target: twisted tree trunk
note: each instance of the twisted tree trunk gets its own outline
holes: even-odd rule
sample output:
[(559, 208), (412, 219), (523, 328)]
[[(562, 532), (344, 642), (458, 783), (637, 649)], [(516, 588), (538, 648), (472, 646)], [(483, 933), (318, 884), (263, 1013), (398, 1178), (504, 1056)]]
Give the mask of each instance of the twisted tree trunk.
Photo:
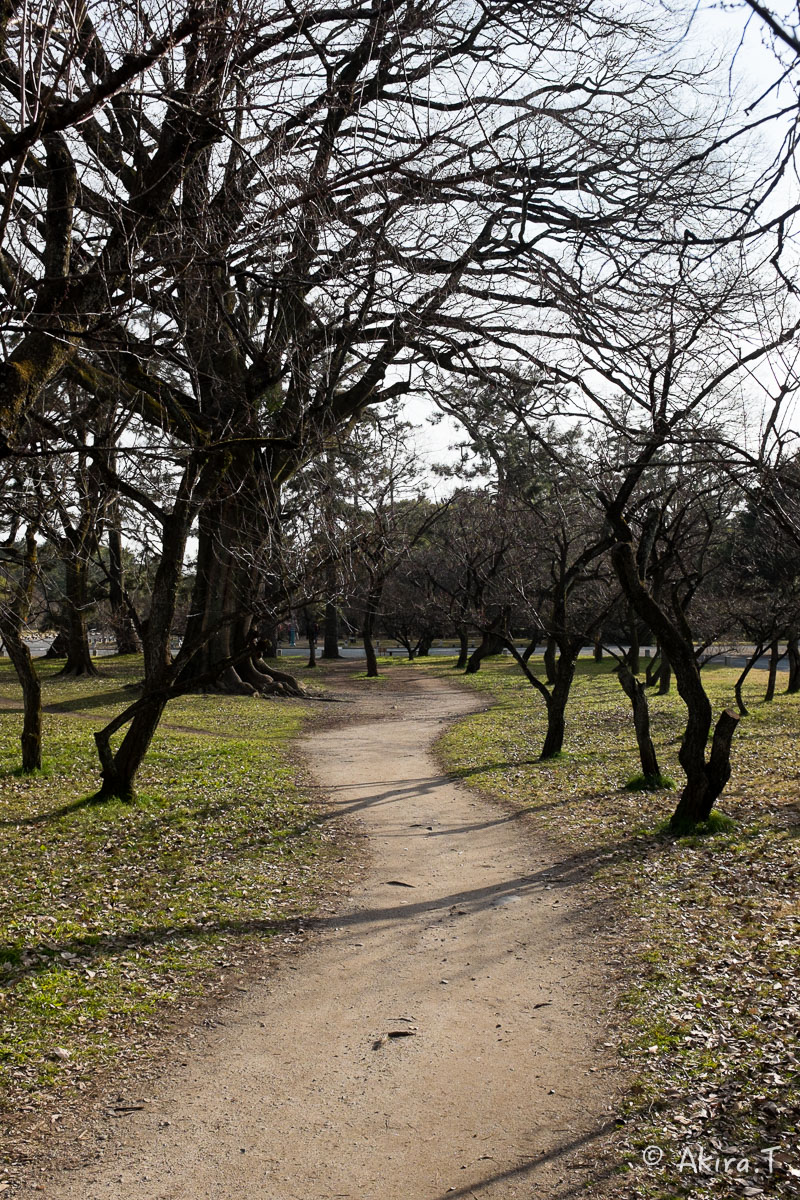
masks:
[(673, 832), (681, 833), (707, 820), (731, 773), (730, 758), (732, 740), (740, 716), (731, 710), (724, 710), (715, 727), (710, 756), (706, 759), (708, 741), (712, 725), (712, 709), (704, 688), (695, 656), (691, 634), (682, 612), (676, 610), (673, 617), (653, 598), (640, 578), (631, 543), (630, 529), (618, 515), (613, 521), (622, 538), (612, 549), (612, 561), (624, 593), (639, 617), (654, 633), (668, 657), (675, 673), (678, 689), (687, 711), (687, 719), (678, 758), (686, 777), (686, 783), (669, 825)]

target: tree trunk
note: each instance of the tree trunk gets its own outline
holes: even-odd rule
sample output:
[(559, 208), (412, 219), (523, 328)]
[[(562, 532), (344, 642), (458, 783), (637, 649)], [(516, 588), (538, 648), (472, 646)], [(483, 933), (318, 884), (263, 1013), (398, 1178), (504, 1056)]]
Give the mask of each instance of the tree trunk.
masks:
[(658, 695), (668, 695), (671, 689), (672, 669), (668, 658), (662, 651), (662, 655), (658, 678), (659, 680)]
[(479, 672), (481, 662), (485, 657), (495, 655), (501, 652), (504, 647), (504, 642), (495, 632), (483, 633), (481, 641), (468, 659), (465, 671), (466, 675)]
[(431, 648), (434, 638), (433, 634), (427, 633), (421, 636), (417, 644), (416, 653), (418, 657), (429, 657)]
[(379, 673), (376, 655), (373, 640), (375, 613), (369, 606), (364, 617), (362, 633), (367, 666), (366, 673), (368, 678), (375, 678), (379, 677)]
[(144, 698), (141, 706), (132, 717), (125, 735), (116, 753), (112, 753), (110, 743), (113, 724), (94, 734), (102, 769), (102, 784), (100, 790), (94, 798), (99, 801), (114, 798), (130, 801), (134, 799), (134, 779), (148, 750), (166, 705), (166, 698), (157, 695)]
[(594, 644), (593, 653), (593, 657), (595, 661), (599, 662), (603, 660), (603, 650), (602, 645), (600, 641), (596, 641)]
[(21, 568), (21, 575), (13, 589), (12, 596), (0, 603), (0, 634), (15, 670), (23, 692), (23, 727), (21, 736), (22, 772), (30, 773), (42, 768), (42, 722), (41, 687), (28, 646), (21, 634), (29, 615), (38, 569), (38, 552), (35, 527), (29, 526), (26, 533), (24, 557)]
[(755, 649), (754, 653), (748, 658), (735, 684), (735, 698), (738, 710), (741, 716), (746, 716), (750, 714), (743, 699), (742, 691), (745, 680), (756, 662), (763, 652), (763, 644), (758, 644)]
[(459, 640), (459, 654), (455, 665), (455, 669), (465, 670), (469, 655), (469, 638), (466, 630), (459, 628), (457, 632)]
[(800, 692), (800, 646), (797, 634), (791, 633), (787, 642), (787, 651), (789, 671), (787, 689), (787, 694), (795, 694)]
[(644, 686), (649, 688), (655, 686), (659, 679), (662, 661), (660, 645), (656, 644), (653, 657), (647, 659), (645, 673), (645, 682)]
[(80, 552), (70, 548), (64, 557), (65, 577), (65, 598), (64, 613), (66, 629), (66, 663), (58, 675), (67, 676), (97, 676), (98, 672), (92, 658), (88, 642), (86, 615), (88, 608), (88, 569), (86, 561)]
[(139, 653), (139, 644), (133, 622), (125, 601), (124, 577), (121, 535), (118, 525), (115, 521), (110, 527), (108, 533), (109, 565), (109, 601), (118, 654), (129, 655)]
[(643, 775), (646, 780), (656, 786), (661, 785), (661, 774), (654, 745), (651, 738), (649, 709), (645, 687), (631, 672), (626, 663), (622, 662), (616, 670), (620, 683), (632, 706), (634, 727)]
[(43, 657), (47, 660), (66, 658), (68, 644), (66, 632), (63, 628), (59, 628), (55, 638), (51, 644)]
[[(193, 467), (187, 466), (170, 514), (164, 519), (161, 555), (153, 582), (149, 615), (143, 627), (144, 692), (141, 698), (94, 735), (102, 771), (102, 785), (95, 798), (100, 801), (115, 796), (128, 800), (133, 799), (135, 777), (146, 754), (184, 660), (173, 663), (169, 645), (187, 538), (197, 509), (215, 476), (215, 466), (209, 462), (199, 483)], [(117, 751), (112, 752), (110, 737), (127, 723), (128, 729)]]
[(22, 760), (22, 771), (28, 773), (42, 769), (42, 723), (41, 686), (27, 645), (22, 637), (18, 622), (12, 614), (0, 607), (0, 632), (23, 691), (23, 728), (21, 736)]
[(323, 627), (323, 649), (321, 657), (325, 659), (341, 659), (339, 648), (338, 612), (335, 602), (328, 600), (325, 604)]
[(679, 760), (686, 777), (686, 783), (671, 821), (671, 829), (676, 833), (707, 820), (715, 802), (730, 776), (730, 755), (732, 739), (739, 719), (738, 714), (726, 710), (717, 721), (710, 760), (706, 761), (707, 744), (712, 722), (712, 708), (705, 691), (696, 659), (690, 631), (681, 612), (671, 617), (651, 595), (639, 577), (629, 529), (619, 517), (614, 517), (615, 526), (622, 531), (622, 537), (611, 550), (612, 562), (626, 597), (641, 619), (657, 638), (675, 673), (678, 689), (687, 711), (687, 719), (679, 753)]
[(764, 698), (764, 702), (768, 703), (773, 701), (775, 695), (777, 678), (777, 670), (780, 659), (783, 657), (779, 651), (778, 640), (773, 640), (770, 644), (770, 654), (768, 680), (767, 687)]
[(557, 678), (557, 669), (556, 665), (557, 645), (555, 638), (551, 635), (547, 637), (544, 654), (544, 664), (546, 681), (549, 685), (554, 686)]
[(570, 648), (566, 649), (562, 647), (555, 665), (555, 678), (547, 705), (547, 730), (540, 758), (542, 762), (561, 754), (565, 735), (565, 714), (575, 670), (578, 650)]
[(640, 651), (639, 628), (635, 613), (631, 608), (629, 616), (630, 624), (630, 643), (626, 658), (627, 665), (634, 676), (638, 675), (640, 671)]
[(704, 779), (689, 787), (689, 780), (670, 822), (671, 831), (679, 834), (690, 830), (700, 823), (709, 819), (714, 805), (729, 780), (731, 773), (730, 759), (732, 740), (740, 718), (738, 713), (728, 709), (723, 712), (716, 724), (709, 761), (704, 770)]

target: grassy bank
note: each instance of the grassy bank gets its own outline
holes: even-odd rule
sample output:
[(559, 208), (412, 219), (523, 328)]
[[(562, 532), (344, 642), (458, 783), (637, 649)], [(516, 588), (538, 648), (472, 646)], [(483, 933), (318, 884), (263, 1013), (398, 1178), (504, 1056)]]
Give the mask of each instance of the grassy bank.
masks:
[[(620, 1137), (627, 1168), (612, 1184), (613, 1195), (656, 1198), (756, 1195), (794, 1196), (800, 1191), (800, 1064), (796, 1055), (800, 1014), (798, 868), (800, 777), (800, 697), (778, 696), (770, 706), (755, 702), (735, 738), (734, 775), (719, 808), (733, 820), (729, 828), (712, 836), (675, 840), (661, 832), (677, 798), (673, 792), (631, 792), (624, 786), (639, 769), (628, 704), (606, 664), (581, 663), (570, 708), (565, 755), (548, 765), (537, 761), (545, 729), (541, 703), (513, 663), (497, 658), (466, 682), (492, 696), (494, 707), (449, 729), (439, 748), (448, 770), (481, 791), (525, 808), (563, 850), (562, 874), (588, 869), (593, 888), (611, 899), (625, 967), (620, 1004), (621, 1051), (637, 1079), (626, 1104)], [(682, 707), (676, 694), (651, 699), (654, 736), (663, 772), (681, 781), (677, 757)], [(708, 686), (717, 709), (731, 700), (736, 671), (708, 668)], [(435, 660), (417, 669), (452, 674), (452, 663)], [(642, 1156), (649, 1145), (651, 1159), (663, 1156), (657, 1166), (646, 1166)], [(748, 689), (757, 697), (759, 676)]]
[(32, 778), (14, 774), (19, 762), (19, 691), (8, 663), (0, 665), (0, 846), (3, 882), (0, 963), (0, 1086), (5, 1114), (35, 1113), (81, 1091), (90, 1091), (98, 1075), (156, 1047), (159, 1022), (195, 998), (224, 988), (238, 963), (269, 936), (297, 939), (298, 922), (313, 909), (332, 850), (332, 836), (319, 821), (309, 781), (288, 750), (309, 708), (295, 701), (267, 702), (246, 698), (186, 696), (171, 703), (142, 770), (136, 803), (85, 804), (99, 780), (91, 733), (132, 700), (125, 686), (140, 677), (136, 659), (99, 661), (100, 679), (62, 680), (54, 677), (59, 665), (43, 664), (46, 771)]

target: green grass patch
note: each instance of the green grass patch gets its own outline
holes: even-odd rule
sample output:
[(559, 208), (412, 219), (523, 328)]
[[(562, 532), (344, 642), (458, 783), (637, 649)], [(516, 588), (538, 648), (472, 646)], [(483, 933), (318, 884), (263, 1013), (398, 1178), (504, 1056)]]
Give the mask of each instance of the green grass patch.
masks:
[(652, 791), (674, 790), (676, 785), (673, 779), (662, 774), (657, 776), (650, 776), (638, 773), (627, 780), (624, 785), (625, 790), (634, 792), (641, 791), (647, 792)]
[[(590, 867), (598, 896), (613, 903), (610, 924), (619, 929), (619, 958), (626, 962), (619, 1003), (620, 1051), (635, 1078), (624, 1107), (617, 1153), (628, 1165), (608, 1183), (608, 1195), (639, 1200), (718, 1197), (743, 1194), (729, 1176), (678, 1171), (684, 1147), (737, 1147), (753, 1161), (747, 1184), (767, 1196), (796, 1196), (800, 1118), (800, 1068), (796, 1048), (797, 1015), (800, 1011), (800, 915), (798, 845), (800, 833), (800, 697), (778, 695), (772, 704), (752, 703), (733, 740), (733, 776), (709, 822), (682, 838), (666, 832), (676, 798), (668, 792), (625, 788), (639, 763), (629, 704), (608, 665), (581, 659), (567, 716), (566, 765), (539, 762), (546, 726), (543, 704), (513, 662), (498, 658), (485, 661), (478, 675), (464, 677), (464, 683), (491, 698), (494, 705), (451, 726), (439, 742), (439, 752), (450, 773), (486, 794), (524, 809), (561, 850), (565, 870), (574, 862)], [(678, 752), (685, 711), (675, 691), (666, 697), (650, 694), (651, 730), (662, 772), (681, 786)], [(703, 672), (716, 713), (731, 704), (736, 670), (710, 667)], [(641, 1153), (651, 1143), (665, 1152), (661, 1166), (646, 1168)], [(451, 680), (453, 660), (435, 659), (423, 668)], [(758, 1155), (769, 1146), (777, 1147), (772, 1175)], [(750, 684), (754, 692), (762, 676), (752, 673)]]
[(288, 751), (309, 711), (300, 701), (263, 702), (246, 697), (183, 696), (170, 703), (139, 776), (136, 802), (88, 803), (100, 780), (92, 733), (137, 694), (126, 687), (141, 676), (137, 659), (101, 660), (98, 680), (57, 679), (58, 664), (40, 664), (44, 682), (44, 737), (50, 772), (27, 776), (17, 774), (21, 713), (7, 707), (18, 703), (19, 691), (8, 663), (0, 668), (0, 808), (0, 849), (3, 865), (0, 950), (0, 1093), (6, 1108), (35, 1106), (54, 1093), (84, 1088), (94, 1072), (131, 1051), (148, 1051), (159, 1017), (192, 997), (220, 988), (237, 962), (275, 933), (294, 938), (297, 921), (312, 912), (333, 841), (319, 817), (306, 776)]

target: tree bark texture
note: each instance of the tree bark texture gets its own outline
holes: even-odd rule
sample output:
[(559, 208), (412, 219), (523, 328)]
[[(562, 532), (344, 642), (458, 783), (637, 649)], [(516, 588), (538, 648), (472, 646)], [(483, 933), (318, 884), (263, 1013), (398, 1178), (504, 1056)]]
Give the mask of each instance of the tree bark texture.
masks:
[(775, 695), (777, 679), (777, 671), (779, 662), (782, 657), (777, 640), (774, 640), (770, 645), (770, 654), (767, 686), (764, 698), (764, 701), (768, 703), (773, 701)]
[(341, 658), (339, 647), (339, 638), (338, 615), (337, 607), (334, 601), (328, 600), (325, 604), (323, 623), (323, 649), (321, 657), (326, 660)]
[(787, 694), (795, 694), (800, 692), (800, 640), (797, 634), (791, 633), (787, 641), (787, 653), (789, 670), (787, 688)]
[(546, 680), (549, 685), (553, 686), (556, 682), (557, 675), (556, 662), (557, 652), (558, 648), (556, 640), (551, 634), (547, 638), (544, 653), (544, 664)]
[(755, 649), (753, 654), (749, 656), (735, 684), (735, 698), (738, 710), (741, 716), (745, 716), (750, 715), (743, 698), (743, 686), (751, 670), (763, 652), (763, 644), (758, 644)]
[(631, 672), (624, 661), (617, 669), (617, 674), (623, 690), (630, 701), (632, 707), (634, 727), (644, 779), (660, 785), (661, 775), (654, 744), (651, 737), (649, 707), (645, 687)]
[(21, 736), (22, 770), (27, 773), (42, 769), (42, 711), (40, 682), (27, 644), (22, 636), (22, 630), (29, 615), (37, 569), (37, 547), (34, 529), (29, 529), (26, 535), (26, 547), (20, 580), (11, 596), (0, 598), (0, 634), (15, 670), (23, 692), (23, 727)]
[(459, 652), (456, 664), (454, 669), (463, 670), (466, 668), (469, 656), (469, 641), (468, 632), (462, 628), (457, 631), (459, 640)]
[(66, 663), (59, 674), (65, 676), (95, 676), (99, 673), (92, 659), (88, 641), (86, 615), (89, 608), (88, 589), (89, 582), (88, 565), (80, 547), (74, 546), (68, 538), (64, 558), (65, 579), (64, 612), (66, 643)]
[[(672, 665), (679, 693), (686, 707), (687, 717), (679, 754), (679, 760), (687, 781), (671, 821), (672, 831), (680, 831), (706, 821), (729, 776), (731, 742), (739, 717), (728, 710), (719, 718), (712, 746), (712, 758), (706, 759), (708, 740), (712, 723), (712, 709), (703, 685), (689, 629), (681, 615), (670, 616), (653, 598), (640, 578), (627, 527), (618, 519), (617, 524), (623, 527), (625, 539), (616, 543), (612, 550), (612, 562), (626, 597), (641, 620), (655, 635)], [(723, 761), (727, 752), (728, 762)]]
[(368, 678), (375, 678), (379, 677), (378, 665), (373, 640), (377, 610), (379, 598), (370, 596), (365, 610), (362, 629), (363, 641), (366, 659), (366, 673)]
[(130, 613), (125, 602), (124, 575), (121, 534), (117, 524), (113, 523), (108, 532), (109, 566), (109, 601), (118, 654), (129, 655), (139, 653), (139, 643)]
[(467, 674), (477, 673), (480, 668), (480, 664), (485, 657), (496, 655), (501, 652), (505, 645), (504, 639), (493, 632), (483, 633), (481, 641), (469, 657), (465, 670)]

